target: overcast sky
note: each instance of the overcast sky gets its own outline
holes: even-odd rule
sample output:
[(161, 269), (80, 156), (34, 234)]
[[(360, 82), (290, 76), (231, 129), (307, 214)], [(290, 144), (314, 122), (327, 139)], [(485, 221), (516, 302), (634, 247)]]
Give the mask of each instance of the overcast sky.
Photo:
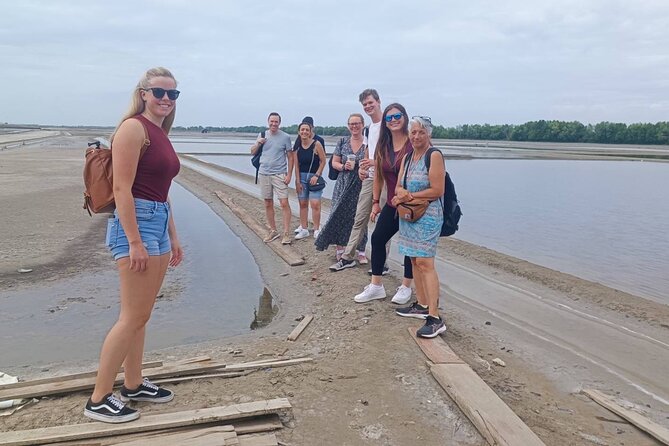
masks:
[(317, 125), (343, 125), (349, 113), (362, 111), (357, 96), (364, 88), (377, 88), (384, 106), (394, 101), (404, 104), (410, 114), (430, 115), (435, 123), (449, 126), (468, 123), (518, 123), (541, 119), (631, 122), (669, 121), (669, 1), (665, 0), (487, 0), (381, 1), (343, 0), (324, 2), (301, 0), (263, 1), (189, 0), (0, 0), (0, 122), (64, 125), (114, 125), (128, 106), (132, 89), (147, 68), (164, 65), (176, 75), (181, 92), (175, 125), (232, 126), (264, 123), (269, 110), (281, 112), (284, 124), (298, 123), (304, 115), (313, 115)]

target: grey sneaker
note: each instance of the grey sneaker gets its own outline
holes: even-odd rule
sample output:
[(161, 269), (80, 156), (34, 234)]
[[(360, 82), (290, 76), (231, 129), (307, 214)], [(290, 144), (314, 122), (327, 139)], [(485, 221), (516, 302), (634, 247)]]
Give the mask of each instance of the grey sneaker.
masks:
[(428, 315), (424, 326), (417, 330), (416, 334), (418, 337), (429, 338), (433, 338), (446, 331), (446, 326), (441, 318), (436, 318), (430, 315)]
[(268, 243), (276, 239), (280, 236), (277, 230), (270, 230), (268, 234), (263, 240), (266, 243)]
[(407, 307), (397, 308), (395, 311), (397, 315), (404, 317), (408, 317), (420, 319), (426, 319), (429, 314), (429, 308), (421, 306), (418, 302), (414, 302), (414, 303)]
[(128, 407), (111, 393), (109, 393), (98, 403), (93, 403), (91, 399), (88, 400), (84, 410), (84, 415), (89, 418), (99, 421), (109, 423), (120, 423), (132, 421), (138, 419), (140, 415), (139, 411)]
[(330, 270), (334, 272), (343, 270), (343, 269), (355, 267), (356, 265), (356, 261), (354, 260), (347, 260), (343, 258), (340, 258), (337, 262), (329, 267)]
[[(288, 233), (284, 233), (282, 238), (281, 243), (284, 245), (289, 245), (292, 243), (292, 239), (290, 237)], [(278, 233), (277, 236), (278, 238)]]

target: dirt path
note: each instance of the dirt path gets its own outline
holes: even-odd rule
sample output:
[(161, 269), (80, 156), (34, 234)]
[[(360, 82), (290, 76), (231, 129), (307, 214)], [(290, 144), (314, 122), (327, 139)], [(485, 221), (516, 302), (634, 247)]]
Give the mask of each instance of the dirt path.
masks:
[[(185, 168), (178, 181), (212, 208), (246, 244), (259, 265), (268, 287), (279, 304), (279, 315), (268, 327), (244, 336), (152, 352), (148, 359), (168, 359), (205, 354), (233, 363), (265, 357), (309, 355), (316, 360), (312, 364), (258, 372), (239, 378), (175, 384), (176, 400), (164, 406), (141, 405), (144, 412), (153, 413), (287, 396), (294, 407), (292, 419), (286, 419), (287, 427), (278, 435), (285, 444), (296, 445), (395, 445), (486, 444), (482, 438), (431, 377), (420, 352), (406, 334), (406, 327), (418, 324), (395, 317), (389, 301), (356, 306), (351, 299), (368, 281), (365, 267), (332, 274), (327, 269), (333, 254), (315, 252), (312, 237), (294, 244), (307, 259), (306, 265), (290, 268), (277, 257), (213, 195), (213, 190), (222, 190), (263, 222), (261, 201)], [(592, 313), (616, 321), (621, 319), (656, 336), (667, 336), (665, 308), (613, 290), (455, 240), (443, 240), (439, 254), (450, 267), (443, 272), (444, 298), (443, 309), (450, 327), (444, 338), (548, 445), (594, 444), (651, 445), (658, 443), (576, 393), (584, 382), (614, 393), (622, 384), (548, 343), (542, 344), (481, 303), (471, 299), (496, 281), (560, 302), (583, 303)], [(73, 139), (62, 147), (38, 145), (23, 152), (7, 151), (0, 153), (0, 206), (2, 210), (1, 240), (10, 240), (11, 255), (0, 262), (0, 293), (8, 287), (27, 287), (36, 280), (55, 279), (62, 271), (74, 275), (87, 268), (104, 268), (108, 260), (90, 251), (89, 241), (102, 236), (102, 229), (89, 221), (76, 227), (81, 215), (69, 211), (78, 205), (69, 193), (79, 186), (81, 141)], [(86, 421), (80, 413), (87, 396), (82, 393), (61, 398), (47, 399), (0, 421), (0, 430), (23, 429)], [(34, 265), (44, 264), (30, 280), (15, 273), (11, 258), (31, 256)], [(316, 318), (295, 344), (284, 340), (301, 314), (314, 314)], [(59, 223), (44, 231), (28, 230), (28, 222), (58, 215)], [(38, 211), (24, 211), (24, 202), (46, 194), (49, 198)], [(643, 408), (657, 419), (665, 416), (661, 404)], [(60, 157), (69, 166), (56, 176), (59, 181), (36, 181), (61, 171)], [(32, 238), (45, 242), (30, 250), (20, 241)], [(400, 282), (392, 277), (385, 280), (387, 290), (392, 290)], [(506, 367), (489, 366), (495, 356), (505, 360)], [(22, 197), (23, 184), (38, 184)], [(484, 293), (493, 297), (498, 287)], [(40, 370), (27, 370), (26, 375), (36, 374)]]

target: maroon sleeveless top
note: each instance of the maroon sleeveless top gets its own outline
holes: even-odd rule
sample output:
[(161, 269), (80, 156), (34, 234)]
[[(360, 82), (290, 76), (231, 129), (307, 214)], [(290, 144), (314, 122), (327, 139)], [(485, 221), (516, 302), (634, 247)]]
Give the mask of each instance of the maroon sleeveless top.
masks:
[(167, 202), (168, 194), (172, 180), (178, 173), (180, 169), (180, 161), (167, 135), (163, 129), (140, 114), (133, 117), (139, 120), (145, 125), (150, 144), (139, 161), (132, 189), (132, 197), (160, 202)]

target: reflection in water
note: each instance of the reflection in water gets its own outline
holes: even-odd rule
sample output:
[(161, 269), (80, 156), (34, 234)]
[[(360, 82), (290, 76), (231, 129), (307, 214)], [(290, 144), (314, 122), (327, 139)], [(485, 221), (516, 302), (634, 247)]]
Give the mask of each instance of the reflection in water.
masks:
[(258, 309), (254, 308), (254, 318), (249, 327), (253, 330), (267, 326), (272, 320), (274, 316), (278, 312), (278, 308), (272, 307), (273, 297), (269, 290), (265, 287), (259, 299), (259, 304)]

